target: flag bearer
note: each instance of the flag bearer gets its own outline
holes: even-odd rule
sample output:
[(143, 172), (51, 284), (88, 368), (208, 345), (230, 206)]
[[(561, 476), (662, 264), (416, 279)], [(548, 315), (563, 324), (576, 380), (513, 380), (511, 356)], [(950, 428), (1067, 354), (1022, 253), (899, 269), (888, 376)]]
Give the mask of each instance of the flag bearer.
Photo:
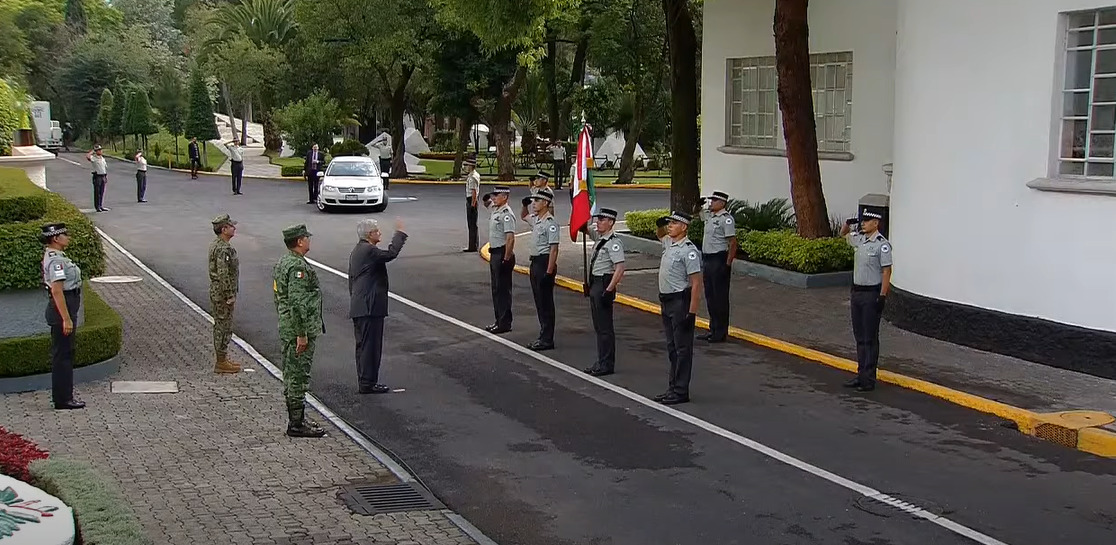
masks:
[(702, 287), (701, 262), (701, 251), (687, 238), (687, 230), (693, 218), (688, 214), (676, 211), (657, 220), (659, 238), (662, 242), (663, 248), (658, 277), (661, 312), (670, 363), (669, 390), (653, 399), (667, 406), (689, 402), (689, 385), (691, 376), (695, 319)]
[(615, 335), (613, 325), (613, 304), (615, 300), (617, 288), (625, 272), (625, 254), (622, 240), (614, 234), (613, 229), (618, 216), (615, 210), (602, 207), (595, 216), (596, 242), (589, 265), (589, 280), (586, 293), (589, 298), (593, 324), (597, 341), (597, 360), (593, 366), (584, 370), (588, 374), (599, 377), (613, 374), (615, 365)]
[(892, 258), (890, 242), (878, 231), (882, 215), (864, 208), (861, 212), (860, 232), (852, 232), (851, 226), (859, 222), (856, 218), (850, 218), (842, 228), (841, 234), (855, 250), (854, 259), (853, 284), (850, 299), (853, 331), (856, 342), (858, 367), (858, 376), (844, 385), (865, 392), (872, 391), (875, 387), (879, 353), (879, 328), (886, 297), (890, 289)]
[(702, 246), (704, 291), (710, 318), (710, 331), (696, 338), (713, 343), (725, 342), (728, 335), (730, 303), (729, 294), (733, 262), (737, 251), (736, 227), (732, 216), (727, 209), (728, 195), (721, 191), (714, 191), (711, 196), (703, 198), (708, 204), (708, 211), (705, 215), (705, 223)]
[(555, 310), (554, 299), (554, 291), (560, 236), (558, 223), (551, 212), (550, 206), (553, 201), (553, 194), (548, 188), (541, 188), (531, 197), (534, 214), (531, 220), (533, 224), (532, 236), (533, 244), (530, 256), (530, 280), (540, 325), (540, 333), (538, 339), (529, 344), (528, 348), (538, 351), (554, 349)]

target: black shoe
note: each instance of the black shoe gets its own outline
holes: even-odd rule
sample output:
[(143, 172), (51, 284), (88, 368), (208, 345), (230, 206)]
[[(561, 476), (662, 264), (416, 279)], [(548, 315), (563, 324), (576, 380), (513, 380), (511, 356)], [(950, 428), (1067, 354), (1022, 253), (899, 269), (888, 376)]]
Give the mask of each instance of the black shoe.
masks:
[(490, 329), (485, 329), (489, 332), (495, 334), (500, 334), (509, 332), (513, 329), (509, 326), (494, 326)]
[(388, 386), (381, 384), (376, 384), (371, 386), (360, 386), (359, 391), (360, 394), (381, 394), (388, 393), (392, 390)]
[(661, 402), (664, 399), (672, 395), (672, 393), (670, 392), (667, 392), (660, 394), (653, 397), (652, 399), (657, 402)]
[(585, 372), (590, 375), (596, 377), (601, 377), (611, 375), (615, 372), (612, 370), (603, 369), (594, 367), (586, 370)]
[(856, 388), (860, 386), (860, 383), (859, 378), (854, 378), (844, 383), (843, 386), (846, 388)]
[(548, 343), (537, 340), (528, 344), (527, 347), (528, 348), (535, 351), (544, 351), (554, 349), (554, 343)]
[(859, 385), (855, 388), (857, 392), (870, 392), (874, 390), (876, 386), (872, 385)]
[(308, 204), (315, 204), (315, 202), (310, 200), (309, 200), (305, 203)]
[(476, 248), (463, 248), (462, 247), (461, 252), (466, 253), (474, 253), (478, 251)]
[(679, 395), (672, 393), (659, 400), (659, 402), (664, 405), (673, 405), (685, 403), (689, 402), (689, 397), (687, 396)]
[(111, 209), (106, 207), (102, 207), (101, 212), (106, 212), (111, 210)]
[(63, 403), (56, 403), (54, 407), (57, 410), (69, 410), (82, 409), (85, 407), (85, 403), (81, 401), (75, 400), (71, 400)]
[(143, 199), (136, 201), (139, 203), (147, 203), (148, 201), (144, 199)]
[(289, 424), (286, 434), (291, 437), (318, 438), (325, 436), (326, 432), (321, 428), (312, 422), (305, 422), (297, 424)]
[(704, 333), (696, 336), (695, 338), (698, 340), (704, 341), (708, 341), (712, 338), (712, 334), (710, 333)]
[(725, 343), (727, 340), (727, 338), (723, 337), (716, 338), (712, 337), (709, 337), (706, 341), (711, 344)]

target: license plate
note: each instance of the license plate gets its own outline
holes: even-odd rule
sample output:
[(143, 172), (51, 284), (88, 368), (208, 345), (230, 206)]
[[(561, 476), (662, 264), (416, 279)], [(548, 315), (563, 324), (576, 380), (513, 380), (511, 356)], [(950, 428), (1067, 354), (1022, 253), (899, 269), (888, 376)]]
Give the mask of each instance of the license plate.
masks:
[(348, 201), (355, 201), (359, 200), (359, 196), (354, 194), (352, 195), (344, 195), (343, 200)]

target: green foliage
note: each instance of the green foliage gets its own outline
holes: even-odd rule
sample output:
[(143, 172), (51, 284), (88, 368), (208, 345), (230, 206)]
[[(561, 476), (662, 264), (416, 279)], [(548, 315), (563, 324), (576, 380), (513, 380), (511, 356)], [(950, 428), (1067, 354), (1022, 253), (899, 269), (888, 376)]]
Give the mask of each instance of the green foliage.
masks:
[(131, 135), (144, 136), (157, 133), (159, 129), (154, 122), (154, 115), (146, 92), (141, 89), (135, 89), (128, 97), (127, 111), (123, 126), (123, 133)]
[(80, 536), (78, 542), (88, 545), (152, 545), (137, 517), (118, 487), (112, 480), (89, 465), (59, 458), (53, 457), (33, 462), (30, 467), (34, 485), (63, 501), (73, 509)]
[(286, 177), (302, 177), (304, 174), (303, 166), (299, 165), (283, 165), (281, 168), (281, 176)]
[(752, 204), (745, 200), (730, 200), (727, 205), (727, 209), (733, 217), (738, 229), (742, 229), (746, 231), (767, 231), (789, 229), (793, 229), (795, 225), (795, 218), (792, 206), (786, 198), (774, 198), (765, 203)]
[[(671, 213), (669, 209), (651, 209), (653, 210), (630, 211), (624, 214), (626, 225), (633, 236), (655, 240), (657, 239), (657, 227), (656, 223), (658, 219)], [(694, 218), (687, 231), (687, 236), (697, 244), (702, 240), (704, 229), (704, 222), (699, 218)]]
[(456, 152), (458, 144), (458, 140), (456, 131), (436, 131), (430, 145), (432, 152)]
[(113, 108), (110, 114), (109, 124), (104, 127), (108, 130), (104, 135), (113, 138), (126, 135), (123, 129), (125, 124), (128, 113), (128, 105), (129, 95), (134, 91), (130, 85), (125, 85), (117, 88), (114, 94)]
[[(81, 267), (84, 276), (88, 277), (100, 275), (104, 270), (104, 254), (100, 239), (94, 230), (92, 222), (75, 207), (58, 194), (45, 191), (32, 184), (22, 170), (0, 167), (0, 187), (4, 188), (5, 195), (26, 195), (35, 189), (46, 197), (46, 210), (39, 218), (25, 222), (0, 224), (0, 255), (4, 255), (6, 266), (0, 272), (0, 289), (35, 289), (41, 286), (41, 273), (40, 269), (43, 249), (39, 236), (42, 224), (60, 222), (66, 223), (71, 235), (71, 242), (65, 253)], [(24, 215), (35, 215), (31, 212)]]
[(88, 23), (83, 3), (83, 0), (66, 0), (64, 9), (65, 23), (78, 32), (83, 34), (86, 32)]
[(8, 83), (0, 79), (0, 156), (5, 155), (9, 155), (14, 141), (14, 132), (19, 128), (20, 122), (20, 116), (18, 108), (18, 99), (15, 92)]
[[(122, 345), (122, 321), (119, 315), (92, 290), (86, 282), (83, 288), (84, 322), (75, 330), (74, 349), (74, 367), (81, 367), (108, 360), (119, 353)], [(43, 334), (29, 337), (17, 337), (0, 339), (0, 377), (23, 377), (51, 372), (50, 334)]]
[(184, 133), (187, 138), (197, 138), (201, 141), (211, 140), (219, 138), (219, 133), (216, 126), (212, 101), (200, 70), (195, 69), (191, 75), (188, 96), (189, 107), (184, 128)]
[(440, 15), (448, 25), (461, 25), (476, 35), (488, 50), (523, 48), (536, 48), (542, 41), (549, 21), (557, 19), (565, 13), (575, 11), (582, 0), (521, 0), (514, 2), (499, 0), (432, 0), (441, 8)]
[[(134, 85), (147, 86), (155, 69), (171, 61), (169, 52), (151, 47), (151, 36), (141, 28), (123, 33), (91, 33), (74, 45), (71, 53), (63, 57), (54, 74), (52, 86), (56, 89), (69, 121), (79, 130), (89, 128), (97, 114), (102, 91), (107, 88), (121, 89)], [(119, 122), (123, 117), (124, 96), (114, 92), (114, 108), (119, 103), (114, 122)]]
[(514, 75), (518, 66), (515, 50), (503, 50), (496, 52), (485, 52), (480, 39), (468, 32), (450, 31), (442, 41), (441, 47), (433, 53), (432, 81), (433, 93), (431, 104), (432, 109), (440, 114), (472, 120), (477, 116), (476, 105), (495, 101), (500, 95), (504, 86)]
[(154, 107), (158, 110), (158, 119), (165, 127), (169, 134), (176, 137), (183, 134), (185, 125), (188, 106), (185, 91), (178, 75), (171, 71), (166, 71), (162, 75), (157, 86), (154, 91), (153, 98)]
[(111, 91), (106, 87), (102, 92), (98, 107), (98, 112), (93, 125), (93, 130), (96, 135), (100, 137), (111, 137), (114, 135), (112, 119), (112, 114), (114, 110), (114, 97)]
[(289, 146), (294, 149), (296, 154), (304, 154), (316, 143), (322, 146), (332, 142), (332, 135), (346, 123), (347, 119), (336, 100), (319, 91), (302, 100), (293, 103), (275, 112), (275, 122), (284, 135)]
[[(46, 214), (48, 202), (46, 192), (28, 181), (27, 183), (0, 183), (0, 224), (25, 222), (41, 218)], [(4, 176), (8, 172), (0, 172), (0, 176)]]
[(784, 269), (809, 274), (814, 274), (838, 271), (847, 271), (852, 269), (854, 252), (844, 239), (837, 237), (813, 239), (803, 239), (793, 231), (779, 231), (738, 233), (740, 248), (743, 258), (749, 261), (765, 264)]
[[(207, 63), (217, 77), (228, 86), (231, 101), (238, 105), (259, 100), (264, 90), (273, 87), (285, 69), (285, 59), (280, 51), (266, 45), (258, 45), (242, 35), (237, 35), (216, 46)], [(277, 2), (286, 0), (257, 0), (257, 2)]]
[(366, 146), (362, 144), (357, 140), (350, 139), (346, 139), (341, 142), (335, 144), (329, 149), (329, 153), (332, 157), (345, 156), (368, 156), (369, 152)]
[(232, 3), (222, 6), (216, 17), (210, 20), (210, 24), (216, 26), (216, 38), (212, 43), (224, 42), (240, 35), (244, 36), (258, 47), (282, 47), (293, 39), (297, 31), (297, 24), (295, 16), (296, 0), (244, 0), (239, 3)]

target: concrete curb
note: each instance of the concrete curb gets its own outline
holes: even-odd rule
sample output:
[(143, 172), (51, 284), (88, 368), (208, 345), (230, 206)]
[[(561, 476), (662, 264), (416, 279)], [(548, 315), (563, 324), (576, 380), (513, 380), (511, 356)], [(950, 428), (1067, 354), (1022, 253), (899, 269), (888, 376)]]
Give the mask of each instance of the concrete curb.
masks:
[[(1093, 426), (1108, 423), (1076, 424), (1102, 415), (1112, 419), (1107, 413), (1085, 413), (1082, 419), (1071, 418), (1083, 414), (1078, 411), (1051, 413), (1038, 413), (901, 374), (881, 369), (876, 377), (879, 381), (932, 396), (957, 405), (1012, 421), (1022, 433), (1103, 457), (1116, 458), (1116, 433)], [(753, 332), (730, 326), (728, 335), (734, 338), (852, 373), (857, 371), (857, 362)], [(614, 302), (654, 314), (661, 314), (660, 305), (618, 292)], [(555, 284), (578, 293), (584, 293), (582, 282), (558, 274)], [(700, 317), (695, 321), (698, 328), (709, 330), (709, 320)], [(490, 260), (489, 244), (485, 243), (479, 252), (486, 261)], [(522, 274), (530, 274), (527, 267), (516, 265), (515, 271)]]
[[(462, 185), (465, 181), (451, 181), (416, 178), (398, 179), (390, 179), (390, 184), (411, 185)], [(662, 190), (671, 188), (670, 184), (609, 184), (596, 187), (598, 189), (605, 188), (614, 189), (651, 189)], [(250, 179), (289, 182), (305, 182), (305, 178), (297, 177), (243, 175), (243, 179)], [(496, 184), (517, 187), (527, 187), (530, 183), (521, 181), (507, 182), (491, 181), (488, 185)], [(149, 164), (147, 168), (189, 174), (188, 170), (170, 168)], [(230, 174), (223, 173), (199, 171), (198, 175), (216, 176), (229, 178)], [(106, 157), (125, 163), (134, 164), (134, 162), (116, 157), (106, 155)], [(487, 183), (482, 180), (482, 184)]]
[[(0, 378), (0, 394), (7, 394), (46, 390), (50, 390), (52, 386), (52, 374), (48, 372), (41, 374), (19, 377)], [(116, 373), (119, 369), (119, 356), (113, 356), (103, 361), (74, 368), (74, 384), (88, 383), (104, 379)]]

